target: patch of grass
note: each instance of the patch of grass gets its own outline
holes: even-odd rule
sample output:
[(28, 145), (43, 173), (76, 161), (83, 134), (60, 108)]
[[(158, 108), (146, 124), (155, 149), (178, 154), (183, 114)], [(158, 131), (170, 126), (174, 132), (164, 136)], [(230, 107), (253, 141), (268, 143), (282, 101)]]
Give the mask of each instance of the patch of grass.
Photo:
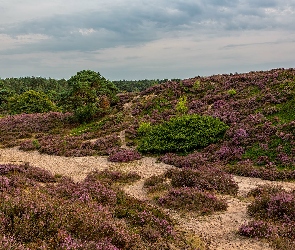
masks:
[[(295, 120), (295, 99), (293, 96), (293, 98), (281, 104), (278, 104), (275, 106), (278, 110), (278, 112), (275, 112), (267, 117), (270, 119), (274, 117), (278, 117), (280, 121), (280, 123), (287, 123)], [(294, 94), (293, 95), (294, 97)]]
[(255, 161), (257, 165), (275, 164), (281, 169), (294, 169), (291, 158), (290, 160), (288, 156), (291, 156), (293, 148), (292, 141), (283, 139), (277, 136), (272, 136), (267, 144), (256, 143), (251, 147), (247, 149), (243, 156), (244, 159), (250, 159)]

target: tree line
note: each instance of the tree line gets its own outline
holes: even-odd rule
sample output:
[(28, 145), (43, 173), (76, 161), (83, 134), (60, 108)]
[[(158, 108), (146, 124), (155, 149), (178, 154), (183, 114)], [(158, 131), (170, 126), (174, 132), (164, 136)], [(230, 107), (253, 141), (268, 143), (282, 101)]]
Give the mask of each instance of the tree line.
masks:
[[(0, 113), (3, 115), (25, 113), (40, 113), (52, 111), (73, 112), (78, 121), (87, 121), (105, 113), (109, 108), (117, 102), (117, 94), (120, 92), (140, 92), (154, 85), (163, 83), (168, 81), (168, 79), (158, 80), (128, 80), (110, 81), (101, 76), (99, 72), (95, 72), (91, 70), (82, 70), (67, 80), (63, 79), (55, 80), (57, 79), (38, 77), (25, 77), (0, 79)], [(180, 79), (172, 79), (177, 82)]]

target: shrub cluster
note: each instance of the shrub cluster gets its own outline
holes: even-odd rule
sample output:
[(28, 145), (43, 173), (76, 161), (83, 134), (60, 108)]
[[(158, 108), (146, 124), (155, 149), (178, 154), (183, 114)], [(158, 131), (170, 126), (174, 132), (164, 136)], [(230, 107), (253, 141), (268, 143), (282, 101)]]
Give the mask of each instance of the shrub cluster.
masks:
[(279, 186), (271, 187), (268, 185), (264, 186), (260, 186), (249, 192), (249, 195), (254, 197), (254, 201), (248, 206), (248, 212), (250, 216), (254, 217), (254, 219), (246, 224), (242, 225), (239, 230), (240, 234), (248, 237), (267, 238), (279, 249), (292, 249), (295, 245), (295, 233), (294, 229), (295, 223), (295, 191), (286, 192)]
[(216, 196), (211, 193), (202, 191), (196, 188), (181, 187), (183, 188), (178, 188), (172, 189), (165, 195), (157, 200), (158, 204), (168, 208), (179, 209), (187, 211), (195, 211), (201, 214), (207, 214), (211, 213), (215, 211), (222, 211), (227, 209), (227, 204), (225, 200), (218, 199)]
[(198, 148), (201, 148), (218, 141), (223, 135), (228, 127), (228, 126), (219, 120), (209, 116), (189, 115), (182, 115), (184, 116), (172, 118), (171, 120), (158, 125), (152, 126), (143, 136), (139, 141), (138, 150), (141, 152), (159, 153), (172, 152), (188, 152)]
[(200, 190), (205, 190), (216, 191), (221, 193), (226, 194), (236, 195), (238, 191), (238, 186), (236, 182), (232, 178), (232, 176), (219, 169), (212, 167), (201, 167), (198, 169), (186, 168), (182, 169), (172, 170), (168, 171), (167, 175), (171, 177), (171, 185), (174, 187), (191, 187), (196, 188)]
[(238, 185), (233, 181), (232, 177), (221, 170), (215, 168), (201, 167), (198, 169), (187, 168), (168, 170), (166, 173), (159, 176), (153, 176), (144, 181), (144, 185), (148, 193), (152, 193), (166, 191), (162, 193), (158, 199), (158, 193), (156, 194), (155, 198), (158, 204), (165, 207), (187, 211), (191, 210), (203, 214), (211, 213), (215, 211), (226, 210), (227, 206), (226, 201), (216, 197), (216, 193), (236, 195), (238, 190)]
[(8, 101), (8, 105), (9, 113), (12, 114), (18, 114), (25, 113), (29, 114), (34, 113), (45, 113), (51, 111), (57, 111), (58, 109), (45, 93), (32, 90), (23, 93), (19, 95), (13, 95), (15, 96), (9, 98)]
[[(38, 168), (27, 165), (20, 166), (14, 165), (0, 165), (0, 218), (1, 222), (0, 229), (1, 234), (0, 241), (0, 249), (103, 249), (168, 249), (172, 247), (179, 249), (193, 249), (180, 232), (176, 230), (168, 216), (158, 209), (134, 198), (128, 196), (121, 190), (111, 186), (107, 179), (113, 182), (130, 181), (139, 177), (134, 174), (126, 174), (107, 171), (90, 173), (84, 181), (77, 183), (67, 177), (55, 178), (49, 173)], [(39, 185), (41, 180), (43, 184)]]
[(142, 157), (140, 153), (135, 150), (127, 149), (119, 149), (113, 152), (112, 152), (108, 158), (109, 161), (114, 162), (127, 162), (141, 159)]
[(85, 141), (85, 135), (77, 136), (72, 136), (50, 135), (46, 135), (34, 140), (25, 140), (20, 143), (20, 149), (25, 151), (32, 150), (37, 150), (41, 153), (45, 153), (50, 155), (69, 156), (76, 156), (76, 157), (100, 154), (105, 155), (110, 148), (118, 147), (120, 144), (120, 140), (118, 134), (106, 135), (108, 136), (98, 138), (94, 141)]
[(129, 172), (127, 173), (119, 171), (112, 171), (105, 169), (107, 170), (99, 171), (94, 171), (86, 177), (89, 178), (94, 178), (105, 183), (111, 184), (114, 183), (128, 183), (136, 181), (140, 179), (141, 178), (137, 173), (133, 172)]
[(226, 165), (224, 168), (225, 171), (229, 173), (237, 175), (250, 177), (259, 178), (267, 180), (294, 180), (295, 178), (295, 170), (289, 170), (287, 169), (283, 170), (277, 169), (275, 165), (271, 166), (262, 166), (258, 167), (254, 165), (252, 161), (246, 160), (247, 161), (242, 161), (237, 164), (231, 165)]

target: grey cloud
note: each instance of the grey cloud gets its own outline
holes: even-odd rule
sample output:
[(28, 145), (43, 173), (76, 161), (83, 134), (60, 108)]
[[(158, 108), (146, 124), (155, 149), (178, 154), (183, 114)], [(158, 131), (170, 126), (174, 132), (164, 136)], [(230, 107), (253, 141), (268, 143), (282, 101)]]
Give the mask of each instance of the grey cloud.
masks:
[[(285, 0), (263, 0), (259, 1), (251, 0), (246, 1), (226, 0), (210, 0), (204, 1), (187, 0), (151, 1), (146, 4), (135, 3), (132, 5), (114, 6), (108, 9), (98, 9), (91, 12), (82, 12), (73, 14), (61, 15), (56, 15), (49, 17), (30, 20), (23, 22), (0, 26), (0, 33), (9, 35), (15, 37), (21, 34), (43, 34), (48, 36), (49, 40), (43, 40), (35, 44), (28, 44), (24, 45), (18, 49), (2, 51), (1, 53), (26, 53), (32, 51), (67, 51), (71, 50), (84, 51), (95, 51), (100, 49), (121, 46), (134, 46), (159, 39), (173, 33), (182, 32), (189, 35), (208, 30), (215, 32), (230, 30), (253, 30), (277, 28), (288, 29), (293, 29), (294, 17), (290, 15), (287, 19), (278, 20), (271, 15), (266, 15), (263, 8), (269, 7), (276, 8), (281, 7), (280, 3), (285, 2)], [(94, 32), (86, 35), (79, 32), (79, 29), (93, 29)]]

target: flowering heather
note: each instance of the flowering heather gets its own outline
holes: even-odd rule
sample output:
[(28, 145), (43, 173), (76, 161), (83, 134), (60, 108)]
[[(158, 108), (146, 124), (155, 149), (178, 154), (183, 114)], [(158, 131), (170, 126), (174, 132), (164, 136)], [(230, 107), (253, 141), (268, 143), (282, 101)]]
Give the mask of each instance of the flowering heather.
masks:
[(267, 238), (274, 237), (276, 234), (278, 229), (270, 223), (265, 222), (266, 221), (259, 221), (250, 221), (249, 223), (242, 225), (239, 229), (239, 234), (247, 237), (254, 238)]
[(51, 130), (56, 128), (70, 125), (69, 118), (73, 115), (70, 113), (49, 112), (49, 113), (24, 114), (9, 116), (0, 119), (0, 134), (3, 135), (7, 132), (19, 133), (23, 132), (24, 133), (35, 133), (48, 132)]
[(272, 165), (256, 167), (252, 161), (246, 160), (247, 161), (242, 161), (237, 164), (232, 165), (228, 165), (224, 167), (224, 170), (229, 173), (237, 175), (250, 177), (259, 178), (267, 180), (294, 180), (295, 178), (295, 170), (280, 170), (275, 167), (277, 166), (270, 166)]
[(203, 154), (199, 152), (195, 152), (186, 156), (179, 156), (176, 154), (172, 153), (168, 153), (159, 157), (159, 160), (167, 164), (173, 165), (180, 168), (186, 168), (184, 167), (191, 168), (196, 168), (199, 166), (207, 166), (208, 164), (208, 158)]
[(25, 177), (32, 180), (39, 182), (47, 183), (50, 182), (55, 182), (55, 178), (49, 171), (39, 168), (31, 166), (28, 164), (21, 165), (3, 164), (5, 165), (0, 165), (0, 172), (1, 176), (5, 175), (8, 176), (13, 176), (17, 173), (20, 173)]
[(222, 211), (227, 209), (227, 204), (225, 200), (218, 199), (216, 196), (211, 193), (207, 192), (199, 191), (201, 190), (194, 188), (185, 187), (179, 188), (172, 189), (165, 195), (157, 200), (157, 203), (162, 206), (170, 208), (183, 210), (188, 211), (193, 211), (197, 212), (201, 214), (209, 214), (215, 211)]
[(135, 150), (127, 149), (120, 149), (117, 151), (112, 153), (108, 158), (109, 161), (114, 162), (127, 162), (141, 159), (142, 157), (140, 153)]
[(263, 185), (265, 186), (260, 186), (250, 191), (248, 195), (254, 197), (254, 200), (248, 205), (248, 214), (255, 219), (241, 226), (239, 230), (240, 234), (247, 237), (266, 238), (278, 249), (293, 249), (295, 245), (295, 233), (294, 229), (295, 223), (295, 191), (286, 192), (279, 186)]
[[(175, 230), (174, 226), (168, 216), (161, 211), (145, 203), (128, 196), (122, 191), (117, 188), (113, 189), (110, 184), (100, 182), (99, 177), (112, 178), (118, 181), (129, 179), (135, 175), (126, 176), (118, 172), (112, 173), (107, 171), (90, 173), (85, 180), (79, 183), (73, 182), (70, 178), (64, 177), (57, 179), (55, 184), (46, 171), (26, 165), (21, 166), (11, 165), (0, 165), (0, 218), (1, 222), (0, 229), (1, 234), (0, 241), (0, 249), (101, 249), (105, 250), (128, 249), (156, 249), (160, 246), (165, 249), (169, 246), (173, 246), (177, 249), (187, 245), (187, 249), (192, 249), (179, 232)], [(39, 181), (47, 183), (39, 186)]]
[(235, 195), (238, 191), (238, 186), (232, 178), (232, 176), (219, 169), (213, 167), (209, 168), (205, 167), (201, 167), (198, 169), (184, 168), (180, 170), (172, 170), (168, 171), (167, 176), (170, 176), (171, 180), (171, 185), (174, 187), (192, 187), (196, 188), (200, 190), (208, 190), (215, 191), (226, 194), (230, 194)]
[(133, 182), (140, 179), (141, 178), (138, 174), (134, 172), (130, 172), (126, 173), (119, 171), (112, 171), (105, 169), (107, 170), (99, 171), (94, 171), (87, 176), (85, 180), (85, 181), (89, 179), (92, 180), (98, 180), (104, 183), (110, 184), (115, 183), (128, 183)]
[(13, 237), (9, 236), (1, 235), (0, 238), (0, 250), (16, 249), (17, 250), (28, 250), (30, 249), (24, 246), (20, 243)]
[(145, 187), (148, 193), (153, 193), (158, 191), (162, 191), (170, 188), (171, 187), (170, 183), (167, 182), (166, 174), (161, 174), (163, 175), (154, 175), (145, 180), (144, 185), (144, 189)]
[(98, 151), (99, 152), (104, 153), (108, 150), (107, 149), (122, 145), (121, 144), (121, 143), (118, 133), (113, 133), (113, 134), (103, 137), (102, 137), (98, 139), (94, 142), (92, 147), (93, 149)]

